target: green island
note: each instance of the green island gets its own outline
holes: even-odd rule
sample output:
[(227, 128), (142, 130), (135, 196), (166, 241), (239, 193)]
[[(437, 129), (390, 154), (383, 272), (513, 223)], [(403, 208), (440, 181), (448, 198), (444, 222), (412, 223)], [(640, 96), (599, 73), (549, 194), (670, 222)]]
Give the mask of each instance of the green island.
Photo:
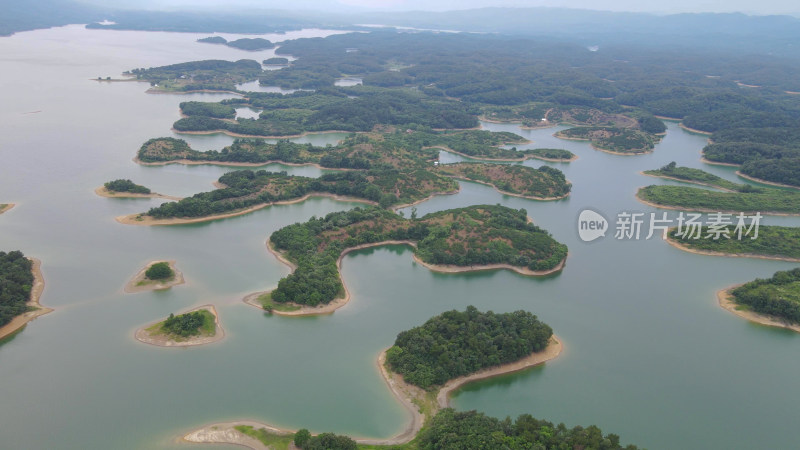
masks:
[(630, 128), (608, 127), (596, 127), (575, 127), (560, 131), (556, 133), (556, 137), (573, 140), (586, 140), (591, 141), (593, 148), (610, 153), (632, 155), (648, 153), (653, 150), (660, 137), (640, 130)]
[[(514, 422), (510, 418), (500, 420), (475, 411), (458, 412), (448, 407), (448, 393), (471, 381), (522, 370), (556, 358), (561, 350), (561, 344), (553, 335), (552, 329), (526, 310), (507, 313), (481, 312), (470, 305), (465, 311), (449, 311), (429, 319), (424, 325), (399, 333), (393, 346), (380, 354), (379, 363), (382, 374), (393, 393), (403, 404), (413, 421), (403, 433), (388, 439), (356, 439), (325, 432), (314, 437), (306, 428), (294, 432), (252, 422), (238, 422), (212, 425), (185, 435), (184, 440), (191, 442), (233, 443), (253, 448), (253, 444), (258, 443), (276, 449), (298, 448), (335, 450), (392, 448), (399, 449), (472, 448), (497, 448), (520, 449), (543, 448), (587, 448), (636, 450), (636, 446), (630, 445), (623, 447), (618, 436), (611, 434), (605, 436), (597, 426), (567, 428), (563, 425), (535, 419), (529, 414), (520, 415)], [(209, 435), (220, 436), (212, 441), (207, 440)]]
[(800, 267), (786, 271), (778, 271), (769, 279), (758, 279), (744, 284), (720, 291), (718, 295), (721, 306), (728, 310), (749, 320), (762, 324), (787, 328), (800, 332)]
[(505, 194), (540, 200), (560, 199), (568, 196), (572, 186), (566, 179), (563, 172), (545, 165), (537, 169), (528, 166), (504, 164), (489, 164), (465, 162), (438, 166), (438, 172), (444, 175), (490, 185)]
[(149, 263), (136, 274), (125, 286), (124, 291), (128, 293), (134, 293), (151, 290), (162, 290), (170, 288), (177, 285), (184, 284), (185, 282), (182, 272), (177, 269), (175, 265), (175, 261), (154, 261)]
[(156, 138), (148, 140), (138, 150), (136, 159), (140, 164), (193, 163), (244, 165), (253, 165), (277, 162), (292, 164), (314, 164), (331, 169), (365, 169), (387, 167), (402, 169), (429, 167), (438, 157), (438, 149), (443, 149), (477, 159), (519, 161), (526, 159), (526, 152), (500, 148), (504, 144), (525, 141), (520, 136), (510, 133), (498, 133), (480, 130), (473, 130), (449, 132), (437, 132), (423, 128), (401, 130), (386, 126), (381, 133), (368, 133), (351, 135), (336, 146), (316, 147), (310, 144), (297, 144), (283, 139), (272, 145), (261, 139), (235, 139), (233, 143), (220, 150), (195, 151), (182, 139), (170, 138)]
[(236, 85), (242, 83), (256, 79), (262, 71), (262, 67), (257, 61), (243, 59), (234, 62), (222, 60), (210, 60), (187, 62), (152, 68), (138, 68), (127, 71), (125, 75), (134, 77), (138, 80), (147, 81), (155, 88), (155, 92), (161, 91), (168, 92), (187, 92), (211, 90), (216, 91), (236, 91)]
[(114, 198), (161, 198), (171, 200), (179, 200), (182, 198), (152, 192), (149, 188), (135, 183), (128, 179), (118, 179), (104, 183), (104, 185), (95, 189), (96, 194), (103, 197)]
[(232, 41), (229, 41), (220, 36), (212, 36), (209, 37), (198, 39), (197, 42), (204, 43), (225, 45), (234, 48), (250, 51), (254, 51), (265, 50), (275, 48), (275, 44), (268, 40), (261, 38), (243, 38)]
[(644, 203), (655, 207), (662, 208), (704, 212), (721, 212), (753, 214), (759, 212), (766, 214), (789, 215), (800, 215), (800, 192), (788, 190), (769, 188), (755, 188), (743, 185), (738, 192), (721, 192), (686, 186), (660, 185), (650, 185), (639, 189), (636, 194), (637, 199)]
[(145, 194), (151, 194), (151, 190), (144, 186), (133, 183), (130, 179), (118, 179), (104, 183), (104, 186), (107, 191), (111, 193), (122, 193)]
[(554, 162), (570, 162), (575, 160), (579, 157), (568, 150), (562, 149), (538, 148), (534, 149), (524, 150), (523, 153), (531, 158)]
[(386, 362), (389, 369), (403, 376), (404, 381), (426, 390), (442, 386), (449, 380), (474, 373), (486, 368), (514, 362), (532, 353), (544, 351), (554, 331), (531, 313), (523, 311), (501, 314), (481, 313), (474, 307), (468, 307), (465, 312), (449, 311), (430, 319), (422, 325), (400, 333), (393, 346), (386, 351)]
[[(528, 222), (526, 211), (499, 206), (480, 205), (431, 213), (419, 219), (414, 212), (409, 220), (379, 207), (357, 208), (349, 211), (332, 213), (324, 217), (290, 225), (274, 232), (269, 239), (269, 249), (295, 270), (279, 281), (278, 286), (267, 295), (262, 292), (245, 297), (245, 302), (279, 314), (298, 315), (328, 313), (347, 303), (349, 296), (340, 276), (339, 265), (344, 254), (355, 249), (386, 244), (399, 243), (413, 246), (416, 261), (435, 271), (452, 272), (493, 269), (510, 269), (522, 274), (534, 276), (555, 273), (561, 269), (567, 256), (567, 247), (553, 239), (546, 231)], [(279, 308), (275, 305), (288, 305), (291, 309)]]
[(688, 167), (678, 167), (674, 161), (656, 170), (647, 170), (642, 173), (646, 175), (696, 184), (712, 187), (731, 192), (753, 191), (752, 186), (735, 183), (702, 170)]
[(711, 143), (703, 149), (704, 158), (709, 162), (715, 163), (741, 166), (738, 175), (769, 184), (793, 187), (800, 187), (800, 131), (795, 127), (767, 127), (765, 128), (743, 128), (723, 129), (716, 132), (710, 138)]
[(301, 202), (311, 195), (340, 197), (344, 199), (376, 204), (384, 208), (405, 204), (413, 204), (438, 194), (458, 192), (458, 184), (454, 180), (429, 171), (420, 169), (410, 172), (402, 172), (392, 169), (385, 170), (351, 171), (324, 174), (318, 178), (289, 175), (285, 172), (276, 172), (243, 170), (226, 173), (219, 178), (220, 189), (197, 194), (179, 201), (165, 203), (144, 213), (116, 218), (120, 223), (147, 225), (172, 224), (211, 220), (243, 214), (277, 203)]
[(49, 313), (52, 309), (43, 307), (38, 303), (44, 287), (44, 282), (41, 272), (41, 264), (37, 259), (26, 258), (21, 251), (0, 252), (0, 340), (16, 333), (29, 322), (42, 315)]
[(224, 332), (218, 322), (217, 312), (212, 305), (205, 305), (178, 315), (171, 313), (166, 319), (139, 329), (135, 334), (135, 338), (141, 342), (152, 345), (167, 347), (182, 347), (202, 345), (217, 341), (224, 337)]
[(733, 225), (721, 227), (724, 232), (719, 239), (713, 239), (717, 231), (710, 232), (709, 227), (704, 225), (688, 233), (679, 234), (677, 228), (671, 228), (668, 233), (666, 239), (672, 245), (683, 250), (695, 253), (722, 256), (737, 256), (794, 261), (800, 262), (800, 228), (792, 227), (762, 225), (758, 226), (758, 235), (756, 239), (752, 239), (753, 231), (747, 237), (742, 230), (742, 239), (738, 239), (738, 233)]

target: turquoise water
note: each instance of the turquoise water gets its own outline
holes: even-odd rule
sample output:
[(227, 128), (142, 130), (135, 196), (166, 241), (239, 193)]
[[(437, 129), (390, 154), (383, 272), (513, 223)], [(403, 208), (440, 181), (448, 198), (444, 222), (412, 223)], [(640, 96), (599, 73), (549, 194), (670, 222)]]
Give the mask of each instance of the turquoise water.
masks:
[[(245, 216), (204, 224), (170, 227), (124, 226), (113, 217), (142, 211), (162, 201), (147, 199), (126, 200), (98, 198), (92, 189), (113, 178), (128, 178), (165, 194), (188, 195), (211, 188), (211, 183), (231, 168), (210, 165), (141, 167), (130, 161), (141, 144), (151, 137), (172, 136), (171, 124), (179, 118), (178, 104), (189, 99), (214, 100), (227, 97), (218, 94), (148, 95), (146, 83), (99, 83), (89, 79), (129, 70), (196, 59), (251, 57), (239, 50), (193, 42), (204, 34), (121, 32), (67, 27), (22, 33), (0, 40), (0, 68), (3, 74), (5, 101), (0, 103), (0, 201), (19, 205), (0, 217), (0, 248), (21, 250), (42, 260), (47, 285), (41, 302), (55, 309), (0, 346), (0, 439), (6, 448), (186, 448), (175, 439), (185, 432), (216, 420), (253, 419), (288, 427), (384, 438), (404, 429), (405, 414), (386, 388), (374, 364), (378, 353), (393, 342), (395, 335), (445, 310), (472, 305), (500, 312), (526, 308), (553, 327), (566, 346), (562, 356), (540, 368), (468, 386), (454, 398), (453, 406), (503, 416), (525, 413), (570, 426), (596, 424), (630, 442), (652, 449), (697, 448), (732, 449), (796, 447), (794, 411), (800, 400), (798, 334), (748, 323), (716, 306), (717, 289), (796, 266), (785, 262), (700, 256), (678, 251), (659, 240), (579, 242), (575, 223), (580, 210), (589, 206), (612, 219), (619, 211), (656, 211), (635, 201), (635, 188), (663, 181), (637, 174), (673, 161), (737, 180), (731, 168), (703, 165), (698, 158), (706, 137), (685, 132), (673, 124), (653, 154), (626, 158), (595, 151), (588, 144), (551, 137), (559, 129), (521, 130), (515, 125), (483, 124), (486, 129), (514, 131), (534, 141), (529, 147), (565, 147), (581, 157), (571, 164), (556, 164), (574, 184), (572, 196), (557, 202), (538, 202), (506, 196), (480, 184), (463, 183), (459, 195), (438, 197), (416, 207), (419, 214), (485, 202), (526, 209), (534, 220), (571, 248), (564, 272), (538, 280), (503, 271), (468, 274), (435, 274), (413, 262), (408, 248), (392, 246), (353, 252), (344, 259), (342, 272), (353, 300), (331, 316), (310, 318), (269, 317), (240, 301), (244, 294), (273, 287), (289, 271), (263, 247), (270, 233), (285, 225), (357, 205), (325, 199), (268, 208)], [(146, 346), (133, 340), (134, 329), (174, 312), (209, 303), (216, 305), (227, 338), (205, 348), (169, 349)], [(188, 283), (165, 292), (124, 294), (121, 287), (146, 261), (175, 258)], [(185, 136), (196, 149), (220, 148), (233, 140), (225, 135)], [(314, 177), (322, 173), (318, 168), (271, 165), (275, 169)], [(769, 217), (767, 223), (799, 226), (798, 218)], [(539, 166), (545, 163), (531, 159), (523, 164)]]

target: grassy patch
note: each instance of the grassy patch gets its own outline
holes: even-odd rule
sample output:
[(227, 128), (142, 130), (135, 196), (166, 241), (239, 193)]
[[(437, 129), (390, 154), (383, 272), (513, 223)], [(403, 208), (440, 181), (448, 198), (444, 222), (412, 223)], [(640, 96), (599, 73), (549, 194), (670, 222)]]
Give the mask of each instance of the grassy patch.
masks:
[(256, 300), (261, 304), (263, 309), (269, 311), (290, 312), (299, 310), (301, 307), (296, 305), (286, 304), (275, 302), (272, 299), (272, 293), (268, 292), (261, 295)]
[(197, 333), (190, 336), (182, 336), (165, 330), (164, 327), (166, 320), (164, 320), (145, 329), (151, 336), (164, 336), (176, 342), (183, 342), (196, 337), (211, 337), (216, 335), (216, 329), (215, 316), (209, 311), (205, 309), (197, 310), (203, 315), (203, 324), (197, 329)]
[(293, 440), (293, 435), (281, 435), (270, 432), (264, 428), (256, 429), (254, 427), (245, 425), (240, 425), (233, 427), (238, 431), (248, 436), (256, 439), (265, 445), (270, 447), (275, 450), (284, 450), (288, 449)]
[(644, 172), (645, 174), (658, 177), (678, 179), (687, 182), (708, 185), (733, 191), (741, 191), (745, 185), (732, 182), (712, 174), (699, 169), (684, 167), (677, 167), (674, 162), (656, 170), (649, 170)]

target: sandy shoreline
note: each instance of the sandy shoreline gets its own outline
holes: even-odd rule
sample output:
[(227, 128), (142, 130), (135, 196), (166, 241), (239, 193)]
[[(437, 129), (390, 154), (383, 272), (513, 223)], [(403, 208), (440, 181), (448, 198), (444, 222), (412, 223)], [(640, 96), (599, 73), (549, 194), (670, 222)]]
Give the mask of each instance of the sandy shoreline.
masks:
[(552, 335), (547, 346), (543, 351), (534, 353), (522, 359), (515, 362), (492, 368), (485, 369), (475, 373), (448, 381), (439, 391), (436, 397), (439, 408), (445, 408), (449, 407), (449, 400), (452, 393), (467, 384), (476, 381), (520, 371), (535, 366), (539, 365), (556, 358), (560, 355), (563, 349), (563, 345), (556, 335)]
[[(164, 290), (179, 285), (184, 284), (185, 280), (181, 271), (176, 268), (176, 261), (172, 260), (155, 260), (146, 264), (124, 287), (124, 292), (129, 293), (135, 293), (153, 290)], [(174, 276), (171, 280), (159, 281), (150, 281), (146, 280), (145, 272), (153, 265), (160, 262), (168, 262), (169, 266), (174, 271)], [(142, 282), (146, 282), (146, 284), (139, 285)]]
[(569, 192), (564, 195), (556, 197), (540, 197), (528, 195), (511, 193), (504, 191), (500, 189), (496, 186), (487, 182), (483, 181), (470, 179), (465, 177), (448, 174), (443, 174), (441, 175), (458, 180), (469, 182), (473, 182), (494, 188), (498, 193), (505, 195), (539, 201), (552, 201), (567, 198), (570, 194)]
[[(427, 419), (426, 415), (420, 412), (420, 408), (414, 401), (423, 401), (428, 393), (422, 389), (404, 382), (402, 376), (388, 370), (386, 366), (386, 349), (379, 354), (377, 361), (378, 369), (384, 381), (394, 396), (402, 405), (410, 419), (405, 429), (397, 435), (385, 439), (365, 438), (355, 438), (356, 442), (363, 445), (381, 445), (390, 446), (408, 443), (415, 438)], [(438, 409), (448, 407), (450, 394), (455, 390), (470, 382), (515, 372), (553, 360), (561, 354), (563, 347), (560, 340), (553, 334), (547, 347), (541, 352), (534, 353), (516, 362), (486, 369), (470, 375), (451, 380), (440, 389), (436, 397), (437, 402), (432, 413), (436, 413)], [(262, 443), (235, 430), (235, 426), (251, 426), (255, 429), (265, 428), (272, 433), (284, 435), (292, 434), (296, 431), (279, 428), (268, 424), (251, 421), (239, 421), (213, 424), (202, 427), (183, 436), (184, 441), (194, 443), (223, 443), (239, 445), (256, 450), (266, 449)]]
[(274, 135), (270, 136), (262, 135), (252, 135), (236, 133), (223, 129), (199, 131), (182, 131), (171, 128), (171, 131), (178, 134), (197, 135), (225, 134), (232, 137), (252, 138), (273, 139), (290, 139), (304, 137), (310, 135), (339, 133), (352, 134), (365, 133), (363, 132), (356, 132), (340, 130), (332, 130), (308, 132), (292, 135)]
[(694, 249), (683, 244), (669, 237), (666, 232), (661, 236), (668, 244), (678, 249), (691, 253), (700, 255), (729, 257), (750, 258), (776, 260), (790, 262), (800, 262), (800, 258), (793, 258), (758, 254), (746, 253), (735, 254), (708, 250)]
[(201, 306), (176, 314), (177, 315), (185, 314), (201, 310), (207, 310), (214, 316), (215, 328), (215, 334), (212, 336), (195, 336), (181, 342), (175, 341), (163, 335), (152, 336), (147, 329), (166, 320), (165, 318), (149, 324), (136, 330), (134, 336), (136, 340), (146, 344), (162, 347), (186, 347), (204, 345), (219, 341), (224, 338), (225, 334), (223, 329), (220, 323), (218, 314), (214, 306), (210, 304)]
[(649, 174), (644, 171), (640, 171), (639, 174), (645, 176), (656, 178), (666, 179), (680, 182), (690, 184), (700, 185), (713, 188), (718, 189), (725, 192), (737, 192), (732, 190), (724, 188), (708, 183), (698, 181), (688, 180), (668, 176), (660, 175)]
[(739, 167), (742, 165), (740, 164), (729, 163), (713, 161), (709, 160), (704, 157), (700, 157), (700, 161), (706, 164), (713, 165), (732, 167)]
[[(144, 92), (148, 94), (165, 95), (175, 94), (173, 95), (182, 95), (198, 93), (225, 93), (239, 96), (246, 99), (246, 96), (240, 92), (225, 90), (203, 89), (196, 90), (178, 91), (172, 91), (161, 89), (155, 87), (151, 87)], [(140, 81), (146, 81), (145, 79)]]
[(137, 164), (145, 166), (163, 166), (172, 164), (189, 165), (211, 165), (233, 167), (260, 167), (273, 164), (298, 167), (310, 166), (318, 168), (322, 170), (347, 171), (357, 170), (356, 169), (344, 168), (334, 168), (324, 167), (316, 163), (290, 163), (276, 160), (272, 160), (264, 162), (253, 163), (247, 162), (234, 162), (212, 161), (205, 160), (201, 161), (183, 159), (155, 162), (145, 162), (140, 160), (137, 155), (133, 160)]
[(104, 185), (95, 189), (94, 192), (99, 196), (107, 198), (162, 198), (162, 199), (178, 201), (182, 199), (182, 197), (178, 197), (172, 196), (156, 193), (144, 194), (124, 192), (112, 192), (107, 190)]
[(121, 224), (132, 225), (157, 226), (160, 225), (177, 225), (209, 222), (217, 220), (245, 215), (264, 208), (275, 205), (285, 205), (299, 203), (304, 201), (312, 197), (326, 197), (341, 201), (365, 203), (375, 205), (376, 203), (368, 200), (352, 197), (342, 196), (326, 193), (309, 193), (302, 197), (296, 199), (267, 203), (261, 203), (248, 208), (228, 213), (194, 218), (184, 218), (154, 219), (141, 213), (115, 217), (115, 220)]
[(774, 182), (764, 180), (746, 175), (737, 170), (735, 174), (740, 177), (748, 180), (762, 184), (773, 186), (800, 190), (800, 187), (791, 185)]
[(45, 286), (45, 282), (41, 270), (41, 261), (35, 258), (27, 258), (32, 261), (32, 266), (31, 270), (34, 277), (34, 282), (30, 294), (30, 299), (26, 306), (37, 308), (37, 309), (27, 312), (14, 318), (8, 323), (0, 328), (0, 340), (15, 333), (24, 327), (30, 322), (37, 318), (53, 311), (51, 308), (41, 306), (39, 301)]
[(575, 154), (571, 157), (567, 159), (561, 158), (562, 159), (556, 158), (549, 158), (533, 154), (526, 154), (529, 158), (527, 159), (535, 159), (549, 162), (560, 163), (567, 163), (575, 161), (579, 159), (579, 156)]
[(770, 212), (772, 211), (747, 211), (725, 210), (720, 210), (704, 208), (690, 207), (681, 207), (654, 203), (643, 199), (639, 196), (639, 192), (647, 186), (638, 187), (635, 197), (640, 203), (656, 208), (660, 209), (706, 213), (726, 213), (737, 214), (741, 212), (744, 213), (754, 213), (759, 212), (763, 215), (784, 216), (800, 216), (800, 213)]
[[(452, 149), (448, 147), (444, 146), (432, 146), (428, 147), (423, 147), (423, 149), (438, 149), (449, 153), (456, 154), (469, 159), (480, 161), (487, 161), (510, 162), (523, 162), (531, 157), (530, 155), (524, 154), (519, 158), (492, 158), (469, 155)], [(529, 141), (525, 143), (531, 143)]]
[(568, 137), (561, 134), (561, 130), (553, 135), (554, 137), (565, 140), (579, 141), (583, 141), (590, 142), (590, 146), (595, 150), (611, 154), (623, 156), (636, 156), (648, 154), (653, 153), (655, 149), (644, 150), (639, 152), (622, 152), (601, 148), (603, 147), (596, 146), (591, 138)]
[(736, 309), (740, 306), (734, 300), (730, 292), (743, 284), (737, 284), (721, 290), (717, 292), (717, 297), (719, 305), (726, 310), (736, 315), (749, 321), (763, 325), (789, 329), (796, 332), (800, 332), (800, 325), (785, 322), (779, 318), (758, 313), (753, 311)]
[[(620, 152), (602, 148), (597, 146), (593, 142), (589, 144), (593, 149), (610, 154), (624, 156), (636, 156), (648, 154), (652, 153), (656, 150), (654, 148), (637, 152), (632, 151), (630, 152)], [(640, 149), (635, 149), (638, 150)]]
[[(344, 279), (341, 275), (341, 265), (344, 258), (348, 253), (358, 250), (389, 245), (407, 245), (416, 249), (416, 243), (409, 240), (390, 240), (373, 243), (369, 243), (347, 248), (342, 252), (337, 260), (337, 266), (345, 292), (344, 297), (335, 299), (329, 303), (319, 306), (309, 306), (291, 303), (287, 303), (287, 305), (300, 307), (293, 311), (282, 311), (272, 310), (273, 314), (285, 316), (305, 316), (330, 314), (347, 304), (350, 299), (350, 294)], [(429, 264), (418, 258), (416, 254), (412, 254), (413, 261), (434, 272), (445, 273), (457, 273), (504, 269), (511, 270), (522, 275), (531, 276), (546, 276), (561, 271), (565, 265), (566, 257), (553, 269), (542, 271), (534, 271), (527, 268), (514, 266), (507, 264), (495, 264), (476, 266), (450, 266)], [(274, 291), (272, 289), (249, 294), (242, 299), (243, 302), (260, 310), (264, 310), (258, 299), (261, 295)], [(267, 249), (281, 262), (290, 267), (293, 273), (297, 266), (286, 258), (281, 252), (271, 246), (271, 242), (267, 241)]]
[(712, 135), (713, 133), (695, 129), (686, 126), (681, 122), (678, 126), (686, 131), (693, 133), (700, 134), (708, 136)]
[(14, 203), (9, 203), (7, 204), (4, 205), (6, 206), (0, 207), (0, 214), (1, 214), (10, 210), (17, 205)]

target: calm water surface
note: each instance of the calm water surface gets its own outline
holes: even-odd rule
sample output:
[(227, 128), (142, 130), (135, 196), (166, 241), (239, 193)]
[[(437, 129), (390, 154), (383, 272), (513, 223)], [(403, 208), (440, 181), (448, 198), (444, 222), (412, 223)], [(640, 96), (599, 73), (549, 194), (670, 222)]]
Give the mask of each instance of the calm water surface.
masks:
[[(148, 138), (174, 135), (169, 127), (179, 118), (178, 103), (188, 100), (216, 101), (228, 94), (148, 95), (146, 83), (98, 83), (90, 78), (116, 76), (124, 70), (201, 59), (266, 59), (275, 51), (251, 52), (194, 42), (207, 35), (90, 30), (73, 26), (0, 37), (0, 71), (5, 101), (0, 102), (0, 201), (19, 204), (0, 218), (0, 249), (19, 249), (42, 260), (47, 285), (41, 302), (55, 309), (0, 346), (0, 439), (4, 448), (187, 448), (176, 440), (181, 433), (210, 422), (248, 418), (288, 427), (370, 436), (389, 436), (404, 429), (406, 416), (382, 382), (375, 365), (376, 354), (392, 343), (396, 334), (443, 311), (471, 304), (496, 311), (531, 310), (553, 327), (566, 346), (563, 356), (543, 367), (469, 386), (453, 398), (456, 409), (477, 409), (500, 417), (525, 413), (571, 426), (595, 424), (649, 449), (706, 448), (716, 449), (791, 448), (796, 447), (796, 405), (800, 402), (798, 334), (754, 325), (718, 308), (714, 293), (724, 287), (795, 266), (784, 262), (699, 256), (681, 252), (659, 240), (579, 242), (574, 226), (580, 209), (589, 206), (611, 218), (621, 211), (654, 211), (633, 199), (637, 187), (662, 181), (637, 174), (673, 161), (736, 180), (732, 169), (701, 164), (698, 153), (707, 139), (669, 124), (669, 132), (653, 154), (626, 158), (599, 152), (582, 142), (558, 140), (551, 135), (560, 128), (526, 131), (515, 125), (484, 124), (486, 129), (514, 131), (534, 141), (526, 147), (565, 147), (581, 157), (571, 164), (556, 164), (574, 184), (572, 196), (558, 202), (538, 202), (505, 196), (483, 185), (463, 182), (459, 195), (439, 197), (418, 206), (419, 214), (474, 204), (499, 204), (526, 209), (533, 220), (571, 248), (564, 272), (541, 280), (503, 271), (472, 274), (435, 274), (412, 262), (408, 249), (391, 246), (352, 253), (343, 262), (343, 276), (352, 294), (351, 303), (331, 316), (297, 319), (267, 316), (239, 301), (244, 294), (274, 286), (289, 271), (265, 250), (264, 243), (272, 231), (289, 224), (356, 205), (324, 199), (265, 209), (249, 215), (206, 224), (171, 227), (137, 227), (117, 224), (113, 217), (146, 210), (161, 201), (102, 199), (91, 190), (112, 178), (130, 178), (165, 194), (188, 195), (205, 190), (228, 168), (213, 165), (141, 167), (130, 160)], [(188, 349), (162, 349), (137, 343), (132, 336), (136, 328), (171, 313), (210, 302), (217, 307), (227, 338), (214, 345)], [(188, 282), (163, 293), (123, 294), (122, 286), (144, 263), (155, 258), (176, 259)], [(233, 141), (227, 135), (185, 136), (197, 150), (218, 149)], [(312, 176), (323, 173), (317, 168), (270, 165), (271, 169)], [(330, 34), (321, 29), (265, 37), (274, 40)], [(299, 142), (334, 143), (345, 135), (312, 135)], [(800, 219), (769, 218), (768, 223), (799, 226)]]

